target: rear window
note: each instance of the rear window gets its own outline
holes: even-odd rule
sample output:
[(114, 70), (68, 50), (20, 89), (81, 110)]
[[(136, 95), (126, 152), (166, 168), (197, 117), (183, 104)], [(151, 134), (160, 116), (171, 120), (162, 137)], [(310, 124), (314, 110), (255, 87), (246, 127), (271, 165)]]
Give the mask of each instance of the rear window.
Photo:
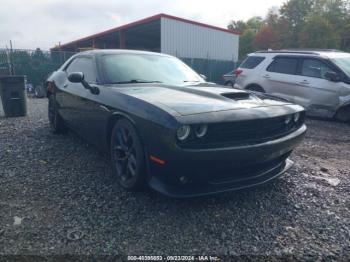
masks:
[(242, 68), (248, 69), (252, 69), (254, 68), (262, 62), (265, 58), (266, 57), (256, 56), (248, 56), (242, 63), (239, 67)]
[(292, 74), (292, 75), (296, 74), (297, 67), (298, 63), (298, 59), (297, 58), (281, 57), (277, 57), (279, 58), (275, 58), (273, 62), (268, 66), (267, 71), (272, 72), (287, 74)]

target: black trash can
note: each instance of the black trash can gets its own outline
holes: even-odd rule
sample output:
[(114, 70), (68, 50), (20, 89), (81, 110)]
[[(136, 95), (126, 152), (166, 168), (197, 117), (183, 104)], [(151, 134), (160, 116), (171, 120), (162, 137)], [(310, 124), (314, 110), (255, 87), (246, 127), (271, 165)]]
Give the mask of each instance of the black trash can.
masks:
[(0, 94), (2, 101), (3, 109), (6, 117), (10, 117), (25, 116), (27, 113), (27, 108), (25, 90), (25, 76), (2, 76), (0, 79)]

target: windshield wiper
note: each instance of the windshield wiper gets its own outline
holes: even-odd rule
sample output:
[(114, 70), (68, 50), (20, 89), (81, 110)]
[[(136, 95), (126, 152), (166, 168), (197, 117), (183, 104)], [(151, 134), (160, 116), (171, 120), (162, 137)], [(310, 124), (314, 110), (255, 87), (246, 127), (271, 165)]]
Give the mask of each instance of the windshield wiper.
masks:
[(198, 80), (185, 80), (182, 82), (201, 82)]
[(110, 83), (113, 84), (122, 84), (137, 83), (162, 83), (161, 81), (155, 80), (145, 80), (137, 79), (134, 79), (126, 81), (121, 81)]

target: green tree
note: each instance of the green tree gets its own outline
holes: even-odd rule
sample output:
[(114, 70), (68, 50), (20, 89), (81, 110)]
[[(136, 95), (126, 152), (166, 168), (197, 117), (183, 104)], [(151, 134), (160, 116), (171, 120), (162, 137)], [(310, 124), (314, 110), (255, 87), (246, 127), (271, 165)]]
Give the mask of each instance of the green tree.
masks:
[(45, 80), (49, 73), (55, 70), (56, 66), (52, 62), (50, 57), (48, 53), (44, 53), (39, 47), (35, 51), (23, 50), (14, 50), (12, 55), (13, 63), (15, 71), (15, 74), (20, 75), (27, 75), (27, 81), (33, 84), (34, 86), (39, 85)]
[(257, 16), (255, 16), (251, 18), (246, 22), (247, 28), (248, 29), (255, 30), (253, 31), (258, 32), (264, 24), (264, 22), (262, 18), (263, 17)]
[(240, 37), (240, 57), (242, 58), (246, 53), (254, 51), (255, 48), (260, 49), (272, 48), (273, 49), (300, 48), (333, 48), (350, 51), (350, 0), (287, 0), (278, 11), (274, 8), (270, 8), (265, 18), (257, 17), (253, 17), (245, 22), (243, 21), (231, 21), (229, 28), (236, 29), (240, 29), (242, 33)]
[(239, 50), (239, 59), (243, 59), (247, 54), (255, 51), (255, 49), (253, 45), (253, 41), (256, 34), (255, 31), (256, 30), (250, 29), (246, 30), (245, 30), (243, 34), (242, 33), (240, 37)]
[(329, 21), (325, 17), (318, 15), (312, 15), (307, 21), (302, 30), (299, 34), (299, 44), (301, 48), (325, 48), (338, 49), (340, 45), (340, 37), (339, 35)]
[(244, 31), (247, 27), (247, 26), (245, 22), (241, 20), (235, 21), (232, 20), (228, 25), (228, 29), (237, 31), (241, 33), (245, 32)]
[(273, 29), (277, 27), (279, 22), (280, 15), (278, 10), (275, 9), (277, 8), (271, 8), (269, 9), (264, 22), (265, 22), (265, 24), (273, 28)]
[(298, 35), (301, 30), (305, 24), (307, 17), (311, 11), (312, 7), (314, 1), (310, 0), (290, 0), (284, 3), (280, 9), (281, 19), (284, 19), (285, 27), (287, 24), (288, 28), (290, 45), (296, 48), (298, 40)]
[(261, 49), (266, 50), (273, 47), (273, 45), (275, 41), (275, 35), (273, 30), (271, 26), (267, 25), (264, 25), (255, 36), (253, 40), (253, 44), (256, 49)]
[(343, 24), (342, 28), (340, 32), (341, 38), (340, 49), (346, 51), (350, 52), (350, 17), (348, 17), (347, 20), (344, 21), (344, 26)]
[(245, 22), (241, 20), (235, 21), (231, 21), (228, 26), (229, 29), (238, 31), (241, 33), (240, 37), (239, 48), (239, 59), (243, 59), (247, 54), (255, 51), (256, 50), (253, 43), (254, 37), (264, 24), (264, 22), (262, 18), (258, 16), (254, 16)]
[(54, 70), (50, 57), (49, 58), (48, 53), (44, 53), (40, 48), (37, 48), (31, 55), (31, 66), (30, 79), (34, 86), (35, 85), (40, 85), (46, 78), (49, 73)]
[(26, 51), (19, 50), (15, 50), (11, 55), (12, 61), (14, 68), (15, 74), (18, 75), (27, 75), (29, 68), (30, 70), (31, 64), (31, 60), (30, 53)]

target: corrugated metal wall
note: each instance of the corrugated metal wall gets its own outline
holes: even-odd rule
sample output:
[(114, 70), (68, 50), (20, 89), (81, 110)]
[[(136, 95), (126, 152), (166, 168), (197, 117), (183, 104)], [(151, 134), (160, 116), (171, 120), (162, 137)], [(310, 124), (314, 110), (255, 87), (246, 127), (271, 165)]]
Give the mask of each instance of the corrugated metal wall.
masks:
[(229, 61), (237, 61), (238, 57), (238, 50), (239, 36), (226, 32), (184, 22), (162, 17), (161, 20), (161, 52), (179, 57), (188, 58), (194, 58)]

